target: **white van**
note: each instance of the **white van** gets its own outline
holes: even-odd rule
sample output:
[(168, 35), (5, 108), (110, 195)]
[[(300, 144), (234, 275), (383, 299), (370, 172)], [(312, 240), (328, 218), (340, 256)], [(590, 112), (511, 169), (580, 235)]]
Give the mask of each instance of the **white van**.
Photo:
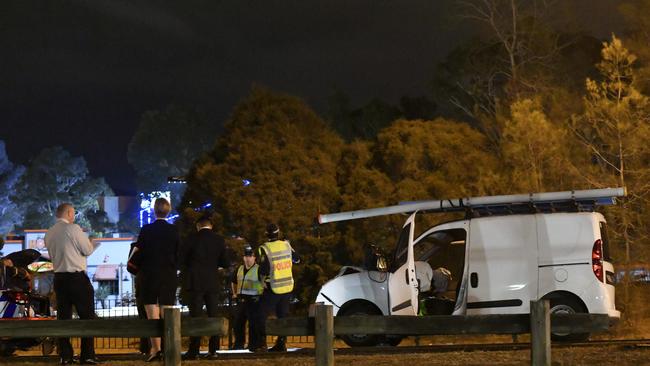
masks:
[[(360, 315), (415, 315), (423, 313), (431, 315), (468, 315), (529, 313), (530, 300), (549, 299), (552, 313), (581, 313), (606, 314), (617, 321), (621, 313), (615, 309), (614, 270), (610, 261), (605, 218), (598, 212), (557, 212), (501, 215), (470, 218), (440, 224), (426, 230), (415, 239), (415, 212), (410, 216), (405, 223), (388, 268), (343, 267), (335, 278), (326, 283), (318, 293), (316, 301), (333, 305), (334, 316)], [(445, 267), (451, 271), (453, 280), (443, 298), (420, 294), (416, 266)], [(344, 341), (351, 346), (366, 346), (386, 342), (392, 344), (400, 343), (401, 337), (390, 338), (368, 335), (343, 336)], [(578, 340), (587, 338), (589, 334), (552, 334), (555, 340)]]

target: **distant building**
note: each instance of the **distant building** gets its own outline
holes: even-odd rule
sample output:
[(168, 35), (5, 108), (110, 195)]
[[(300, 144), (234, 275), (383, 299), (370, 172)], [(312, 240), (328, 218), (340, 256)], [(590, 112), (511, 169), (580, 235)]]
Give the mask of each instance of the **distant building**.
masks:
[(136, 216), (140, 208), (140, 198), (135, 196), (106, 196), (98, 198), (99, 207), (107, 214), (108, 221), (113, 224), (117, 224), (122, 219)]

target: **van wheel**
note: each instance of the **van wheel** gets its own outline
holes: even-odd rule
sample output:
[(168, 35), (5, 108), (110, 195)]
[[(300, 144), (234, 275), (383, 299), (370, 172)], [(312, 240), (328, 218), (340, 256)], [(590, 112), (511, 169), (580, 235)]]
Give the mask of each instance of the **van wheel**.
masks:
[(385, 338), (387, 344), (391, 346), (398, 346), (405, 337), (397, 335), (387, 335)]
[[(568, 314), (585, 313), (587, 312), (583, 305), (576, 300), (568, 297), (560, 297), (556, 298), (549, 298), (550, 302), (550, 314)], [(580, 342), (588, 340), (590, 333), (555, 333), (551, 332), (551, 337), (553, 341), (566, 342)]]
[[(379, 335), (359, 334), (354, 334), (350, 335), (343, 335), (339, 337), (350, 347), (366, 347), (375, 346), (381, 343), (383, 337)], [(381, 312), (372, 305), (364, 303), (355, 303), (337, 314), (337, 316), (381, 315)]]

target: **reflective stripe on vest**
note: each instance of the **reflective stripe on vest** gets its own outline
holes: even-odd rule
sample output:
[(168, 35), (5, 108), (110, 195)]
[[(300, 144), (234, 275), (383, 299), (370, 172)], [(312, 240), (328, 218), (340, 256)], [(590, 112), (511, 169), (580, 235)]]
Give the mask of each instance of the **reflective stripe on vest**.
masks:
[(262, 245), (262, 247), (265, 251), (270, 265), (270, 286), (273, 292), (277, 294), (283, 294), (291, 292), (293, 289), (294, 283), (292, 275), (292, 249), (288, 242), (283, 240), (277, 240), (272, 242), (268, 242)]
[(253, 296), (260, 295), (263, 291), (263, 287), (262, 282), (258, 279), (258, 265), (254, 264), (244, 275), (244, 265), (242, 265), (238, 268), (237, 275), (237, 282), (239, 290), (238, 293), (244, 295), (248, 295)]

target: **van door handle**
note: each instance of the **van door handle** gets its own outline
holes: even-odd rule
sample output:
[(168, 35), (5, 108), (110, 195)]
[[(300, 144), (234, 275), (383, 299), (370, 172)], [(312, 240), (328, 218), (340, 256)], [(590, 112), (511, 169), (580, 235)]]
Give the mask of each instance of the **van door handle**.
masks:
[(474, 288), (478, 287), (478, 275), (476, 272), (472, 272), (470, 276), (470, 283), (472, 288)]
[(405, 270), (405, 274), (406, 282), (407, 286), (409, 283), (409, 279), (408, 266)]

